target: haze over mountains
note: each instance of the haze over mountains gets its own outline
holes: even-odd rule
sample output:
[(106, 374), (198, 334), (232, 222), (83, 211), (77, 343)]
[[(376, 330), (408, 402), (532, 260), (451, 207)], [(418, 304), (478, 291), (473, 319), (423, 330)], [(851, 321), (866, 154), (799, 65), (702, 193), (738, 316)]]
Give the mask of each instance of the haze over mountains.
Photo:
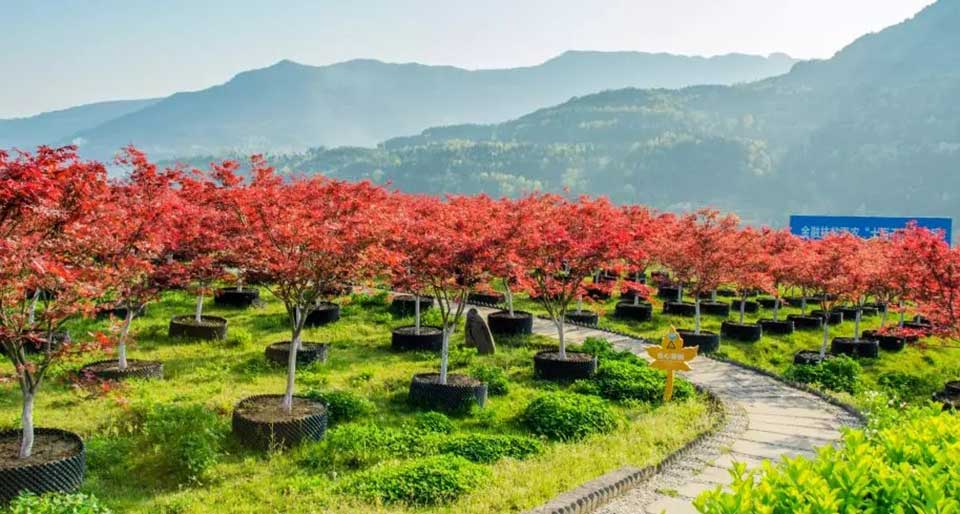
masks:
[(758, 79), (787, 72), (796, 60), (780, 53), (765, 57), (734, 54), (708, 58), (632, 52), (588, 52), (569, 51), (538, 66), (495, 70), (467, 70), (450, 66), (386, 63), (373, 60), (356, 60), (325, 66), (308, 66), (285, 60), (267, 68), (240, 73), (225, 84), (199, 91), (178, 93), (164, 99), (95, 104), (18, 120), (0, 120), (0, 147), (79, 143), (84, 156), (105, 159), (132, 142), (156, 158), (166, 158), (227, 151), (277, 152), (301, 150), (314, 146), (374, 145), (388, 138), (416, 133), (433, 125), (498, 122), (520, 116), (534, 109), (562, 102), (573, 96), (626, 87), (680, 87), (693, 84), (728, 84)]
[(828, 60), (797, 63), (788, 74), (736, 86), (697, 86), (680, 89), (623, 89), (584, 96), (502, 123), (447, 126), (428, 129), (416, 136), (390, 139), (377, 149), (317, 149), (305, 154), (272, 160), (289, 170), (320, 170), (331, 176), (389, 181), (403, 188), (431, 192), (456, 191), (510, 194), (534, 188), (557, 191), (567, 185), (572, 191), (606, 194), (619, 201), (642, 202), (663, 208), (684, 209), (709, 205), (734, 210), (751, 221), (784, 224), (789, 213), (960, 216), (960, 0), (941, 0), (899, 25), (862, 37)]

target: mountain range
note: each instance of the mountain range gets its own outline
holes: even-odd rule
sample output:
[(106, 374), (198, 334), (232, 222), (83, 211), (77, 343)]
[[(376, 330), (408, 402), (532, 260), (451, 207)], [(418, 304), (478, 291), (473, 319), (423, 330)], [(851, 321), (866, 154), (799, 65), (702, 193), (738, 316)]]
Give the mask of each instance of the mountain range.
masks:
[(677, 89), (619, 89), (583, 96), (502, 123), (444, 126), (427, 129), (415, 136), (391, 138), (375, 149), (316, 149), (296, 155), (273, 157), (273, 163), (286, 170), (318, 170), (335, 177), (370, 179), (424, 192), (483, 191), (497, 196), (533, 189), (605, 194), (618, 201), (646, 203), (661, 208), (680, 210), (711, 205), (741, 213), (749, 221), (783, 225), (789, 213), (960, 217), (960, 47), (960, 0), (940, 0), (902, 23), (858, 39), (829, 59), (796, 63), (789, 73), (744, 84), (691, 86)]
[(374, 145), (388, 138), (415, 133), (434, 125), (501, 122), (579, 95), (632, 86), (673, 88), (694, 84), (732, 84), (785, 73), (797, 61), (781, 53), (765, 57), (735, 54), (707, 58), (633, 52), (598, 52), (570, 51), (537, 66), (507, 69), (469, 70), (454, 67), (386, 63), (374, 60), (354, 60), (326, 66), (309, 66), (286, 60), (269, 67), (240, 73), (225, 84), (194, 92), (183, 92), (161, 99), (93, 104), (23, 119), (0, 121), (0, 147), (78, 143), (84, 156), (105, 159), (127, 144), (133, 143), (157, 158), (235, 151), (278, 152), (302, 150), (313, 146)]

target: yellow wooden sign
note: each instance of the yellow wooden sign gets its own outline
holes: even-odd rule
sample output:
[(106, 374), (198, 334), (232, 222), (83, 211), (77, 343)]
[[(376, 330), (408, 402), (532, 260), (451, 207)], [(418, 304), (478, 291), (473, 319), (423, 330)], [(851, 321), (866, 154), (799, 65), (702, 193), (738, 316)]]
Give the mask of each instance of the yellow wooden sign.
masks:
[(691, 370), (687, 362), (696, 357), (698, 347), (683, 347), (683, 340), (672, 325), (670, 331), (662, 338), (660, 347), (650, 347), (646, 350), (654, 359), (651, 366), (657, 369), (666, 370), (667, 378), (663, 401), (668, 402), (672, 398), (674, 377), (674, 371), (687, 371)]

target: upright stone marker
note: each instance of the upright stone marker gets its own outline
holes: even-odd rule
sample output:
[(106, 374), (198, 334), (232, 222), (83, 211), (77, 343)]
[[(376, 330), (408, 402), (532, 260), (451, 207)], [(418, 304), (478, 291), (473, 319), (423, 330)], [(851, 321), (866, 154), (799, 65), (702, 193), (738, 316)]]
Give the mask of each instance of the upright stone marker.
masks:
[(495, 353), (495, 345), (493, 337), (488, 326), (481, 316), (475, 308), (471, 308), (467, 313), (465, 323), (465, 345), (469, 347), (473, 347), (477, 348), (478, 354), (487, 355)]

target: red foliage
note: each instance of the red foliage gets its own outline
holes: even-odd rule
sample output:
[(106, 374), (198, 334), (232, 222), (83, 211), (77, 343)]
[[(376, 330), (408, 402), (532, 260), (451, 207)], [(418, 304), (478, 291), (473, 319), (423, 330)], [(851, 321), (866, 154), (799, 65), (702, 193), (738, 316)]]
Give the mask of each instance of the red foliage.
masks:
[(729, 251), (730, 236), (736, 232), (739, 219), (731, 214), (721, 216), (717, 210), (703, 209), (696, 212), (679, 217), (660, 238), (657, 250), (657, 260), (671, 271), (674, 279), (680, 286), (689, 287), (689, 293), (696, 298), (703, 294), (717, 289), (723, 279), (729, 275), (732, 260)]
[(905, 259), (909, 263), (902, 272), (909, 276), (908, 299), (915, 302), (918, 313), (930, 321), (936, 334), (953, 339), (960, 338), (960, 250), (950, 248), (943, 240), (940, 234), (915, 227), (911, 227), (895, 236), (899, 249), (899, 257)]

